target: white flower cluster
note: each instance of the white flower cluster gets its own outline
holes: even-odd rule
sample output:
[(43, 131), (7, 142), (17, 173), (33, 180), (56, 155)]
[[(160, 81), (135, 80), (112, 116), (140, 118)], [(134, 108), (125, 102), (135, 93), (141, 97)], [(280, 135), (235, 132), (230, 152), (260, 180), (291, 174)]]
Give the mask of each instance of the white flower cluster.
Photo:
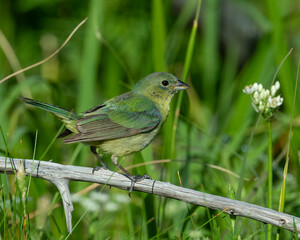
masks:
[(273, 86), (272, 84), (270, 91), (269, 89), (264, 89), (262, 85), (263, 84), (259, 84), (255, 83), (253, 85), (249, 85), (244, 88), (243, 91), (246, 94), (251, 95), (252, 103), (252, 104), (254, 108), (257, 112), (261, 112), (264, 118), (268, 119), (272, 117), (278, 108), (283, 102), (283, 98), (279, 96), (281, 95), (275, 96), (275, 95), (277, 91), (278, 91), (280, 87), (280, 84), (277, 80), (276, 82)]

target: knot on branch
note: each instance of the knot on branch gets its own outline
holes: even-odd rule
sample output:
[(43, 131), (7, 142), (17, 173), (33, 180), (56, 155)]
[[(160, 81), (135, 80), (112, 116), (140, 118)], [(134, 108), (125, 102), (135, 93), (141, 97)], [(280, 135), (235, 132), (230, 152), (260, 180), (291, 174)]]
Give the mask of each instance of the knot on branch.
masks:
[(231, 215), (236, 215), (236, 213), (235, 209), (229, 208), (230, 209), (226, 210), (227, 213)]
[(287, 221), (284, 219), (279, 219), (279, 225), (281, 225), (282, 226), (287, 224)]

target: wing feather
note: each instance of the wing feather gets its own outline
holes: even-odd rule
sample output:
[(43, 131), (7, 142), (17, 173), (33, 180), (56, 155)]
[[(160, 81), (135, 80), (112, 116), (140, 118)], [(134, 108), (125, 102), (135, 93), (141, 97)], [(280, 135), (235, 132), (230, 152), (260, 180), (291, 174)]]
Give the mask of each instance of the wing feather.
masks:
[(65, 143), (82, 142), (87, 142), (109, 140), (131, 136), (141, 133), (151, 131), (159, 125), (162, 119), (159, 111), (151, 101), (140, 97), (129, 95), (127, 99), (122, 99), (123, 101), (112, 102), (112, 100), (102, 107), (93, 112), (88, 112), (80, 119), (76, 121), (76, 128), (78, 129), (78, 133), (64, 140)]

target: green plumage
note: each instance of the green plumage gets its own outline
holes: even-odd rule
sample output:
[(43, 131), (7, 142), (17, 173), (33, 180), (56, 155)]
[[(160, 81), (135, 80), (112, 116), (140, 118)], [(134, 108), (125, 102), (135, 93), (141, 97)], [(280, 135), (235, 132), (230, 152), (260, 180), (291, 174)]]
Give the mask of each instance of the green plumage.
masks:
[(140, 95), (129, 92), (104, 103), (100, 107), (93, 111), (88, 111), (88, 113), (83, 113), (81, 118), (76, 121), (76, 128), (78, 129), (78, 133), (66, 139), (65, 142), (68, 143), (81, 141), (82, 142), (100, 141), (128, 137), (140, 133), (149, 131), (156, 127), (161, 122), (161, 114), (155, 106), (152, 101)]
[[(117, 164), (117, 158), (131, 153), (139, 151), (146, 147), (153, 139), (167, 118), (172, 97), (177, 91), (187, 89), (188, 85), (182, 82), (171, 74), (162, 72), (151, 74), (139, 81), (135, 86), (132, 91), (113, 98), (85, 112), (77, 114), (71, 111), (45, 103), (26, 98), (19, 98), (24, 102), (50, 112), (60, 118), (64, 123), (67, 129), (61, 136), (71, 135), (64, 139), (65, 143), (83, 142), (90, 145), (93, 152), (95, 154), (94, 147), (98, 148), (104, 153), (112, 154), (113, 163)], [(98, 157), (101, 165), (106, 166)]]
[(62, 108), (49, 104), (45, 103), (32, 99), (22, 97), (18, 98), (25, 103), (28, 104), (32, 105), (41, 109), (45, 110), (54, 114), (58, 117), (62, 119), (69, 119), (74, 120), (79, 119), (79, 116), (77, 114)]

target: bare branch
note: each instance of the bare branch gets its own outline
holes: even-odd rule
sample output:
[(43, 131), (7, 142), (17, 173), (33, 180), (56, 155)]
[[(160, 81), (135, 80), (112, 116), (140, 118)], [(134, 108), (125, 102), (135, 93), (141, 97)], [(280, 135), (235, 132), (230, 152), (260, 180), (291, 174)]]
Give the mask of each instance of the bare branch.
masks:
[[(222, 211), (231, 215), (247, 217), (261, 222), (266, 223), (292, 231), (294, 231), (294, 224), (298, 232), (300, 232), (300, 218), (273, 210), (244, 202), (230, 199), (201, 192), (181, 187), (165, 182), (146, 179), (135, 184), (134, 189), (136, 191), (144, 192), (175, 199), (189, 203)], [(131, 183), (129, 179), (121, 174), (107, 170), (102, 169), (92, 174), (92, 168), (58, 164), (57, 163), (35, 160), (9, 159), (4, 157), (0, 157), (0, 173), (13, 174), (13, 169), (18, 170), (18, 162), (23, 161), (26, 175), (29, 176), (45, 179), (55, 184), (58, 188), (63, 200), (68, 231), (72, 233), (72, 219), (71, 214), (73, 207), (69, 190), (69, 181), (82, 181), (103, 184), (129, 190)], [(12, 168), (10, 161), (14, 164)]]

